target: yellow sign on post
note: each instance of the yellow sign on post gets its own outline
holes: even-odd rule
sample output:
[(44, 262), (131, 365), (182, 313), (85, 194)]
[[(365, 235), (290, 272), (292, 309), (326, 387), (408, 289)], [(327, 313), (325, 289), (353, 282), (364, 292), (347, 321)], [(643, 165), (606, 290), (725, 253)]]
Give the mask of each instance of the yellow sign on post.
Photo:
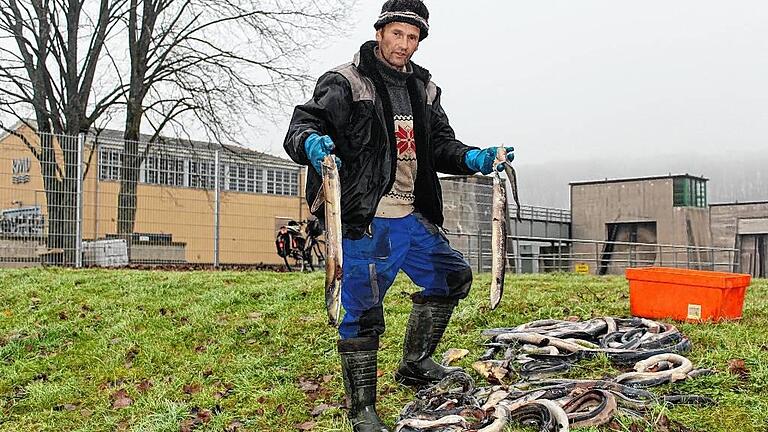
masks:
[(579, 274), (589, 274), (589, 265), (585, 263), (577, 263), (575, 266), (575, 272)]

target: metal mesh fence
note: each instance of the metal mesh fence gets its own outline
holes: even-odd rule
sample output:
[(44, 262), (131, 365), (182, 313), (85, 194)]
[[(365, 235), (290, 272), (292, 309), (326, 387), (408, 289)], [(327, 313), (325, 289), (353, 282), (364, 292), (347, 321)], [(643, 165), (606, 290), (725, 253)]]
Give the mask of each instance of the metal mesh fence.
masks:
[(56, 136), (49, 134), (20, 134), (4, 137), (4, 147), (0, 155), (4, 167), (0, 189), (3, 205), (0, 209), (0, 262), (24, 266), (42, 263), (61, 265), (78, 265), (81, 245), (79, 241), (81, 227), (79, 213), (82, 195), (82, 183), (77, 180), (82, 177), (82, 138), (75, 136)]
[[(41, 134), (23, 129), (0, 138), (0, 266), (62, 265), (67, 266), (117, 266), (136, 265), (193, 266), (273, 266), (289, 264), (294, 268), (304, 268), (309, 257), (316, 265), (322, 258), (322, 238), (307, 235), (309, 214), (303, 195), (304, 169), (284, 159), (242, 148), (187, 140), (142, 138), (139, 142), (124, 140), (119, 130), (73, 136)], [(580, 240), (570, 239), (571, 214), (565, 210), (522, 205), (520, 222), (515, 219), (516, 207), (510, 202), (508, 226), (508, 263), (513, 272), (571, 271), (586, 264), (595, 273), (618, 273), (628, 266), (657, 265), (727, 270), (735, 269), (736, 254), (730, 249)], [(446, 235), (478, 272), (491, 270), (491, 210), (492, 186), (489, 177), (472, 176), (441, 178)], [(306, 253), (280, 254), (286, 243)], [(613, 253), (607, 263), (602, 252), (609, 242)]]
[[(507, 268), (519, 273), (532, 273), (581, 271), (596, 274), (622, 274), (626, 268), (641, 266), (664, 266), (697, 269), (732, 271), (739, 270), (737, 249), (679, 245), (632, 243), (628, 242), (575, 239), (571, 238), (571, 213), (566, 210), (523, 205), (520, 209), (521, 220), (515, 219), (516, 205), (510, 201), (508, 212)], [(446, 234), (453, 247), (460, 251), (477, 272), (486, 272), (491, 270), (491, 225), (492, 191), (491, 177), (473, 177), (447, 178), (442, 180)]]
[(306, 219), (307, 212), (301, 192), (303, 169), (287, 160), (238, 147), (185, 140), (127, 141), (116, 131), (107, 131), (97, 135), (58, 136), (22, 131), (3, 137), (0, 164), (13, 168), (0, 179), (0, 229), (0, 262), (14, 266), (48, 264), (74, 266), (173, 265), (272, 265), (283, 261), (275, 252), (275, 231), (285, 221)]

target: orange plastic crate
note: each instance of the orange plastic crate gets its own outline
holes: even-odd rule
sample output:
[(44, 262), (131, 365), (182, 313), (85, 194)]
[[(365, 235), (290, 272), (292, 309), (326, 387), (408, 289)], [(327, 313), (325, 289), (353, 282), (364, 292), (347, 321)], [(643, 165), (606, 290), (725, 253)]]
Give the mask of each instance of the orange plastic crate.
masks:
[(630, 291), (630, 307), (632, 315), (647, 318), (669, 318), (678, 320), (715, 321), (741, 318), (745, 293), (751, 281), (751, 276), (746, 274), (694, 270), (658, 267), (650, 268), (630, 268), (626, 270), (626, 277), (629, 281)]

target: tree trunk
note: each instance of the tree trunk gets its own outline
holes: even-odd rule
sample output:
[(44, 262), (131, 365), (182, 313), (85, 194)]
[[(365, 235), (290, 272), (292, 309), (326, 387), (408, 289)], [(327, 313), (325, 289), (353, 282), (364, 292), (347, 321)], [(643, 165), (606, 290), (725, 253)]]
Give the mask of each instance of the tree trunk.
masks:
[(123, 156), (120, 175), (120, 190), (118, 198), (118, 211), (117, 230), (118, 234), (129, 234), (134, 232), (137, 207), (137, 185), (139, 178), (140, 158), (139, 153), (139, 142), (140, 136), (139, 131), (141, 114), (136, 115), (129, 107), (128, 110), (124, 135)]
[(60, 178), (56, 168), (58, 164), (54, 148), (56, 137), (49, 134), (41, 134), (40, 138), (42, 150), (39, 162), (44, 182), (48, 212), (47, 254), (45, 254), (45, 263), (53, 265), (72, 265), (76, 264), (77, 238), (77, 145), (71, 145), (78, 142), (76, 137), (59, 138), (64, 157), (64, 178)]

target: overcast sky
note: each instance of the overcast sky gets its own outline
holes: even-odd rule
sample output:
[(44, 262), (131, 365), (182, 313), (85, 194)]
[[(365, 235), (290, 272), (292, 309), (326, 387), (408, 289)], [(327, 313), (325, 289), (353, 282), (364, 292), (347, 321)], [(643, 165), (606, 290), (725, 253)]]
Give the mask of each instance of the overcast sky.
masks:
[[(515, 145), (518, 163), (542, 163), (554, 160), (603, 158), (613, 155), (620, 158), (688, 152), (713, 153), (746, 153), (768, 149), (768, 3), (764, 0), (743, 0), (728, 2), (721, 0), (562, 0), (556, 1), (428, 0), (431, 30), (413, 60), (431, 71), (435, 82), (442, 87), (444, 107), (459, 138), (468, 145), (485, 146), (504, 144)], [(327, 49), (318, 52), (312, 70), (317, 77), (328, 69), (350, 60), (363, 41), (373, 38), (373, 24), (381, 8), (381, 1), (359, 0), (348, 36), (329, 42)], [(289, 119), (288, 113), (281, 121), (266, 126), (255, 147), (283, 156), (282, 141)]]

